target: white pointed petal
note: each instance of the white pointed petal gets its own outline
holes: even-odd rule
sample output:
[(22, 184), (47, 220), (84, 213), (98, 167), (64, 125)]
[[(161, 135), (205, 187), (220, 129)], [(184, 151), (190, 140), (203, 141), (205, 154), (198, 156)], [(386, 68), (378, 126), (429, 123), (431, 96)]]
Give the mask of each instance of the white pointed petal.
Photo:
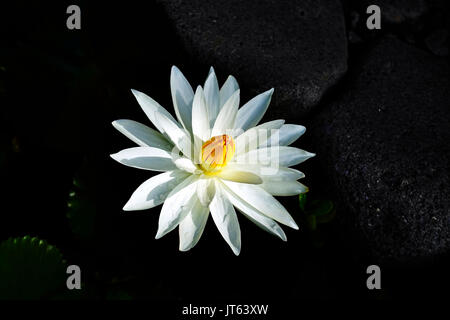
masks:
[(211, 66), (208, 72), (208, 77), (211, 73), (215, 72), (213, 67)]
[(239, 98), (240, 92), (238, 89), (227, 101), (223, 107), (220, 111), (214, 124), (213, 130), (212, 131), (211, 136), (215, 136), (229, 133), (235, 126), (235, 122), (239, 104)]
[(189, 173), (194, 174), (198, 174), (202, 172), (191, 160), (185, 157), (177, 157), (173, 159), (174, 164), (180, 169)]
[(158, 230), (155, 238), (158, 239), (174, 229), (187, 214), (194, 204), (195, 199), (196, 181), (197, 177), (191, 175), (171, 191), (164, 202), (159, 218)]
[(179, 251), (187, 251), (193, 248), (198, 242), (204, 230), (209, 214), (209, 208), (201, 205), (201, 203), (197, 200), (185, 218), (180, 222), (179, 227)]
[(195, 94), (193, 102), (192, 119), (192, 128), (194, 136), (198, 138), (203, 141), (209, 140), (210, 132), (209, 113), (208, 109), (203, 90), (202, 90), (201, 86), (198, 86)]
[(154, 100), (145, 94), (137, 90), (131, 89), (132, 92), (141, 107), (149, 119), (158, 130), (162, 133), (165, 131), (161, 127), (156, 119), (155, 113), (158, 112), (163, 114), (179, 126), (179, 125), (170, 113), (158, 103)]
[(175, 170), (162, 173), (152, 177), (140, 185), (134, 192), (123, 208), (126, 211), (143, 210), (155, 207), (163, 203), (170, 192), (180, 183), (190, 175), (182, 170)]
[(179, 121), (187, 131), (192, 132), (192, 103), (194, 95), (192, 88), (180, 70), (176, 66), (172, 66), (170, 82), (172, 97), (173, 102), (176, 115)]
[(303, 193), (308, 192), (308, 188), (304, 185), (295, 180), (277, 181), (270, 180), (266, 180), (259, 186), (274, 196), (290, 196), (297, 195)]
[(236, 119), (236, 123), (235, 128), (244, 130), (244, 131), (258, 124), (262, 118), (268, 107), (270, 103), (272, 95), (274, 90), (271, 89), (267, 91), (258, 95), (252, 99), (239, 109)]
[(186, 131), (179, 127), (172, 121), (164, 115), (160, 113), (156, 113), (156, 118), (158, 122), (165, 131), (169, 138), (180, 151), (182, 151), (185, 156), (192, 159), (193, 150), (191, 149), (192, 145), (189, 135)]
[(133, 148), (125, 149), (115, 154), (112, 154), (111, 157), (115, 160), (125, 165), (136, 168), (157, 171), (167, 171), (176, 169), (176, 167), (172, 160), (172, 157), (170, 153), (164, 150), (156, 148), (150, 147), (135, 147)]
[(258, 164), (275, 168), (280, 166), (287, 167), (296, 165), (305, 161), (315, 155), (304, 150), (292, 147), (280, 146), (282, 147), (276, 147), (262, 148), (250, 151), (246, 153), (236, 156), (236, 162), (239, 163), (254, 165), (252, 164)]
[(298, 170), (290, 168), (284, 167), (271, 167), (259, 165), (251, 165), (235, 163), (229, 163), (226, 168), (230, 170), (243, 171), (251, 172), (257, 175), (263, 179), (263, 181), (269, 180), (274, 181), (297, 180), (306, 177), (303, 173)]
[(266, 216), (295, 229), (299, 229), (297, 225), (293, 219), (287, 211), (274, 197), (257, 185), (238, 183), (230, 181), (222, 180), (222, 182), (236, 194), (237, 194), (244, 198), (246, 202), (262, 213)]
[(112, 122), (112, 125), (119, 131), (131, 140), (137, 144), (142, 147), (147, 146), (159, 148), (168, 151), (172, 150), (173, 144), (169, 141), (160, 133), (136, 121), (123, 119)]
[(219, 100), (219, 89), (217, 80), (216, 76), (212, 67), (211, 66), (210, 72), (206, 81), (204, 85), (204, 91), (206, 103), (208, 109), (209, 120), (209, 124), (212, 128), (218, 115), (220, 110), (219, 105), (220, 101)]
[(287, 241), (286, 235), (280, 226), (273, 220), (267, 217), (260, 212), (244, 200), (246, 196), (242, 197), (230, 190), (227, 186), (222, 183), (222, 189), (228, 198), (236, 208), (240, 211), (248, 218), (257, 225), (264, 230), (277, 236), (283, 240), (283, 241)]
[(202, 205), (208, 207), (215, 194), (215, 184), (213, 179), (207, 178), (200, 178), (197, 183), (197, 196), (199, 200)]
[(279, 137), (279, 145), (282, 146), (287, 146), (293, 143), (294, 142), (301, 136), (305, 133), (306, 129), (304, 126), (292, 124), (285, 124), (280, 128)]
[(267, 147), (271, 137), (273, 133), (278, 133), (277, 129), (280, 129), (283, 125), (285, 121), (283, 120), (272, 120), (274, 121), (267, 122), (252, 128), (251, 128), (240, 135), (235, 139), (235, 143), (236, 149), (235, 154), (239, 155), (240, 154), (247, 152), (251, 150), (263, 147)]
[[(233, 251), (235, 255), (239, 255), (241, 247), (241, 237), (239, 224), (236, 213), (233, 206), (229, 200), (220, 192), (216, 190), (216, 194), (210, 204), (210, 209), (211, 215), (219, 231), (224, 239), (229, 245)], [(217, 183), (216, 189), (220, 186)]]
[(220, 100), (219, 98), (220, 104), (220, 108), (222, 108), (225, 103), (231, 96), (231, 95), (239, 89), (239, 85), (234, 77), (230, 75), (225, 82), (221, 88), (219, 94)]
[(263, 181), (259, 176), (254, 173), (245, 171), (231, 170), (227, 168), (226, 168), (216, 175), (220, 178), (222, 179), (243, 183), (256, 184), (261, 184)]

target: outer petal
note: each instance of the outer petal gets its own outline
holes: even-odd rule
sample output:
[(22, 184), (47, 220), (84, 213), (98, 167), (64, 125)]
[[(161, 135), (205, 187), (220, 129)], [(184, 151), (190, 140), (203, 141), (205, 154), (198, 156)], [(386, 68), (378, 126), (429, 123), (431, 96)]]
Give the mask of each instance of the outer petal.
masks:
[(295, 229), (299, 229), (297, 225), (285, 208), (272, 196), (266, 191), (256, 185), (238, 183), (230, 181), (222, 180), (222, 182), (236, 194), (242, 195), (245, 199), (246, 202), (266, 216)]
[(203, 92), (201, 86), (198, 86), (194, 97), (192, 115), (193, 133), (194, 137), (195, 149), (195, 155), (199, 154), (200, 150), (201, 150), (202, 142), (208, 140), (210, 136), (209, 112)]
[(170, 82), (172, 97), (173, 102), (176, 115), (178, 119), (185, 129), (192, 133), (192, 103), (194, 95), (192, 88), (180, 70), (176, 66), (172, 66)]
[(136, 90), (130, 89), (141, 107), (149, 119), (162, 134), (165, 131), (161, 127), (156, 119), (155, 114), (157, 112), (164, 114), (168, 118), (179, 126), (179, 125), (170, 113), (158, 103), (154, 100), (145, 94)]
[(188, 213), (194, 204), (196, 198), (194, 197), (196, 188), (196, 176), (190, 176), (172, 190), (169, 194), (164, 202), (159, 218), (158, 230), (155, 238), (158, 239), (174, 229), (183, 219)]
[(123, 208), (124, 211), (142, 210), (149, 209), (162, 204), (170, 192), (180, 183), (190, 175), (182, 170), (175, 170), (159, 174), (148, 179), (137, 188)]
[(187, 132), (180, 128), (172, 121), (164, 115), (160, 113), (156, 113), (156, 118), (158, 122), (165, 131), (170, 139), (180, 151), (182, 151), (185, 156), (192, 159), (193, 153), (191, 140)]
[(290, 196), (297, 195), (303, 193), (308, 192), (308, 187), (307, 187), (299, 182), (294, 180), (280, 181), (265, 180), (260, 186), (262, 188), (272, 195), (277, 196)]
[(255, 184), (261, 184), (263, 181), (259, 176), (254, 173), (246, 171), (242, 171), (234, 170), (227, 168), (226, 168), (216, 175), (218, 176), (217, 177), (221, 179), (233, 181), (242, 183)]
[(271, 100), (274, 89), (269, 90), (260, 94), (252, 99), (239, 109), (236, 120), (235, 128), (238, 129), (246, 130), (256, 125), (261, 120), (269, 105)]
[(278, 144), (281, 146), (287, 146), (293, 143), (294, 142), (301, 136), (305, 133), (306, 129), (304, 126), (292, 124), (285, 124), (280, 128), (279, 135), (279, 140)]
[(221, 186), (223, 191), (234, 206), (238, 209), (248, 218), (262, 229), (279, 237), (284, 241), (288, 240), (287, 239), (285, 234), (281, 227), (273, 220), (267, 217), (244, 200), (245, 196), (241, 197), (232, 191), (227, 186), (222, 183)]
[(237, 155), (247, 152), (251, 150), (263, 147), (267, 147), (271, 137), (274, 130), (280, 129), (283, 125), (285, 121), (283, 120), (272, 120), (274, 121), (267, 122), (252, 128), (251, 128), (240, 135), (235, 139), (236, 151), (235, 151)]
[(233, 93), (239, 90), (239, 86), (236, 80), (233, 76), (230, 75), (225, 82), (221, 88), (219, 93), (220, 99), (220, 108), (222, 108), (226, 101), (231, 97)]
[(219, 188), (221, 188), (217, 182), (216, 187), (216, 193), (213, 199), (210, 204), (210, 209), (212, 217), (219, 231), (225, 240), (229, 245), (233, 251), (235, 255), (239, 255), (241, 247), (241, 238), (240, 229), (237, 217), (234, 209), (231, 203), (222, 193)]
[(233, 129), (235, 125), (236, 116), (238, 111), (239, 101), (239, 97), (240, 91), (238, 90), (229, 98), (221, 110), (216, 120), (212, 131), (211, 136), (215, 136), (228, 133), (230, 132), (228, 131)]
[(250, 165), (235, 163), (227, 163), (227, 168), (231, 170), (241, 171), (245, 171), (254, 173), (260, 177), (265, 181), (267, 180), (276, 181), (296, 180), (306, 177), (303, 173), (298, 170), (290, 168), (284, 167), (276, 167), (276, 168), (259, 165)]
[(204, 230), (209, 214), (209, 208), (201, 205), (201, 204), (197, 199), (193, 206), (184, 219), (180, 222), (179, 227), (179, 251), (188, 251), (196, 245), (200, 238)]
[(285, 167), (293, 166), (303, 162), (312, 157), (316, 155), (307, 151), (292, 147), (280, 146), (282, 147), (276, 147), (262, 148), (250, 151), (244, 154), (239, 155), (235, 158), (237, 163), (255, 164), (259, 164), (267, 166), (276, 167), (282, 166)]
[(172, 157), (170, 153), (164, 150), (156, 148), (150, 147), (135, 147), (133, 148), (125, 149), (115, 154), (112, 154), (111, 157), (115, 160), (125, 165), (136, 168), (157, 171), (167, 171), (176, 169), (176, 167), (172, 160)]
[(154, 147), (162, 149), (168, 151), (172, 150), (173, 144), (168, 140), (160, 133), (138, 122), (131, 120), (127, 120), (123, 119), (121, 120), (117, 120), (111, 123), (115, 128), (127, 137), (134, 142), (143, 147), (146, 146)]
[(197, 185), (197, 196), (200, 202), (203, 206), (208, 207), (215, 194), (215, 184), (214, 179), (212, 179), (207, 177), (203, 177), (198, 180)]
[(219, 99), (219, 89), (217, 79), (213, 68), (211, 67), (209, 74), (206, 81), (204, 85), (204, 89), (206, 104), (208, 108), (209, 120), (209, 126), (213, 126), (218, 115), (220, 110)]

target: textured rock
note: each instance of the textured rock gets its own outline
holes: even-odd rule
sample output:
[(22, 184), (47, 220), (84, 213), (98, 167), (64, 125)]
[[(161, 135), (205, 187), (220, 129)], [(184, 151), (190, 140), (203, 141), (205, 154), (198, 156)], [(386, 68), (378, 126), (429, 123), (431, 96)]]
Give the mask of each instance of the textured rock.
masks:
[(346, 71), (347, 51), (344, 18), (340, 2), (335, 0), (305, 1), (255, 1), (253, 8), (249, 10), (248, 2), (235, 0), (229, 1), (196, 0), (188, 1), (171, 0), (163, 2), (179, 36), (190, 55), (205, 65), (214, 65), (218, 70), (231, 74), (246, 85), (246, 89), (252, 88), (252, 93), (261, 92), (272, 87), (276, 89), (274, 97), (276, 108), (269, 108), (272, 116), (300, 116), (317, 104), (328, 88), (335, 84)]
[[(382, 1), (377, 1), (377, 5), (379, 5), (382, 14), (382, 18), (386, 20), (387, 22), (395, 24), (404, 22), (406, 20), (415, 20), (423, 16), (427, 12), (428, 8), (427, 3), (423, 0), (380, 0)], [(368, 1), (371, 5), (372, 2)]]
[(347, 91), (335, 100), (318, 115), (312, 130), (317, 146), (318, 158), (331, 170), (330, 175), (340, 195), (352, 214), (350, 220), (367, 240), (375, 256), (386, 260), (403, 261), (416, 257), (421, 258), (439, 256), (450, 249), (450, 187), (449, 168), (450, 148), (449, 67), (447, 62), (392, 38), (385, 38), (376, 45), (362, 61), (362, 66), (355, 70)]
[(448, 48), (448, 30), (444, 29), (440, 29), (433, 31), (425, 40), (426, 46), (427, 44), (428, 49), (436, 55), (441, 56), (447, 56), (449, 51)]

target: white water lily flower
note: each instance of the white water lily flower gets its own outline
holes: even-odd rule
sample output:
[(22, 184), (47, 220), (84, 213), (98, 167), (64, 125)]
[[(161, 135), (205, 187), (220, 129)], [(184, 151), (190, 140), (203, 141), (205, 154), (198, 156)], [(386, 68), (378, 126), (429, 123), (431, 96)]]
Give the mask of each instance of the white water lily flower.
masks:
[(305, 175), (299, 171), (289, 168), (306, 160), (315, 154), (288, 146), (300, 137), (306, 130), (302, 125), (284, 124), (284, 120), (276, 120), (257, 125), (269, 106), (273, 89), (263, 92), (239, 108), (240, 91), (236, 79), (230, 75), (219, 91), (217, 78), (212, 67), (203, 88), (198, 86), (195, 93), (179, 69), (172, 66), (170, 83), (176, 119), (165, 109), (150, 97), (136, 90), (131, 90), (141, 107), (158, 131), (131, 120), (117, 120), (112, 123), (114, 127), (138, 145), (111, 155), (113, 159), (125, 165), (141, 169), (164, 172), (150, 178), (138, 187), (124, 207), (125, 211), (149, 209), (162, 204), (156, 239), (179, 227), (179, 249), (184, 252), (194, 247), (200, 238), (210, 213), (220, 233), (237, 256), (241, 251), (241, 235), (235, 208), (260, 227), (286, 241), (286, 236), (277, 222), (298, 230), (297, 225), (288, 212), (273, 196), (288, 196), (307, 192), (307, 187), (297, 181)]

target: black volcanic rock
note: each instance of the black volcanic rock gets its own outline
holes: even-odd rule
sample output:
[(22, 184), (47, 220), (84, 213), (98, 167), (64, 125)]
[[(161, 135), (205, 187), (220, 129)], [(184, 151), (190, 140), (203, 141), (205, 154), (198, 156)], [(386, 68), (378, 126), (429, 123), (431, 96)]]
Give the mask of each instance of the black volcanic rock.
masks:
[(188, 1), (171, 0), (162, 2), (179, 36), (188, 53), (202, 64), (212, 65), (218, 70), (228, 74), (232, 74), (254, 94), (275, 87), (274, 102), (269, 110), (272, 116), (277, 117), (285, 116), (298, 117), (305, 113), (318, 103), (326, 90), (335, 84), (347, 70), (347, 46), (343, 13), (340, 2), (335, 0), (295, 1), (255, 1), (253, 7), (249, 10), (249, 2), (236, 0), (228, 1), (196, 0)]
[(403, 22), (407, 20), (411, 20), (413, 21), (420, 18), (427, 12), (428, 8), (427, 2), (424, 0), (379, 0), (375, 3), (372, 1), (367, 1), (367, 6), (371, 4), (376, 4), (381, 8), (382, 19), (385, 19), (386, 22), (394, 24)]
[(313, 134), (317, 148), (317, 156), (329, 170), (334, 185), (350, 213), (348, 219), (350, 230), (356, 226), (359, 235), (363, 235), (375, 256), (386, 261), (408, 261), (413, 258), (439, 257), (450, 249), (450, 146), (449, 67), (447, 62), (388, 36), (374, 46), (350, 78), (349, 87), (314, 119), (314, 125), (309, 132)]

